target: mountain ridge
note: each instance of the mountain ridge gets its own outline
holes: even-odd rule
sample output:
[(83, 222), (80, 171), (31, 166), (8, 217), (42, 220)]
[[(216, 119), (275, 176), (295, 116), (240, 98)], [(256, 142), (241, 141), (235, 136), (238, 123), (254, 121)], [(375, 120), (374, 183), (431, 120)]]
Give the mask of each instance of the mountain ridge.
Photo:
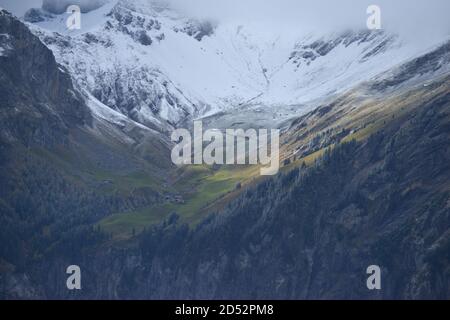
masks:
[[(267, 88), (270, 69), (252, 54), (251, 41), (229, 42), (245, 48), (232, 51), (255, 63), (245, 70), (257, 70), (255, 88), (243, 104), (241, 98), (227, 101), (227, 109), (176, 108), (177, 103), (188, 96), (167, 74), (140, 68), (133, 74), (128, 60), (112, 66), (127, 72), (109, 73), (124, 89), (130, 74), (130, 90), (122, 97), (126, 101), (134, 93), (140, 100), (139, 89), (151, 88), (162, 105), (176, 95), (171, 111), (183, 116), (172, 122), (151, 111), (149, 123), (108, 100), (108, 90), (97, 92), (84, 83), (91, 73), (80, 73), (85, 66), (99, 67), (94, 53), (84, 50), (80, 59), (71, 60), (80, 49), (121, 47), (122, 43), (143, 54), (170, 37), (155, 38), (166, 29), (156, 21), (174, 13), (164, 8), (149, 15), (147, 6), (130, 8), (108, 8), (101, 16), (113, 20), (110, 29), (71, 35), (53, 33), (31, 24), (25, 25), (4, 11), (0, 11), (0, 69), (1, 114), (0, 161), (0, 298), (5, 299), (131, 299), (237, 299), (444, 299), (449, 297), (449, 178), (450, 42), (404, 60), (380, 74), (378, 69), (364, 81), (352, 82), (349, 89), (326, 95), (293, 109), (288, 104), (285, 117), (267, 112), (275, 105), (262, 105), (259, 87)], [(206, 166), (176, 168), (170, 161), (171, 143), (166, 135), (172, 128), (189, 122), (195, 109), (210, 127), (265, 125), (279, 126), (279, 119), (283, 119), (281, 143), (282, 169), (278, 176), (266, 179), (256, 177), (257, 168)], [(296, 48), (288, 69), (315, 65), (320, 70), (324, 58), (344, 63), (336, 69), (350, 70), (342, 54), (367, 36), (370, 46), (348, 57), (358, 62), (370, 52), (388, 52), (393, 40), (384, 33), (354, 33), (343, 37), (306, 41)], [(204, 35), (190, 21), (186, 29), (172, 30), (182, 44), (204, 45), (219, 30), (216, 25)], [(67, 290), (65, 268), (76, 261), (83, 269), (83, 291), (73, 293)], [(367, 266), (376, 263), (381, 266), (384, 291), (369, 292), (365, 285)], [(151, 42), (140, 34), (141, 24), (150, 34)], [(125, 41), (109, 44), (108, 36), (116, 36)], [(238, 28), (240, 36), (246, 37), (246, 28)], [(238, 117), (254, 119), (258, 119), (239, 123)]]
[[(215, 24), (186, 17), (168, 7), (158, 10), (144, 1), (128, 1), (122, 0), (110, 2), (100, 8), (81, 16), (85, 26), (80, 30), (72, 32), (65, 30), (65, 14), (30, 25), (34, 31), (55, 53), (59, 62), (67, 67), (78, 85), (89, 92), (107, 106), (148, 127), (167, 133), (174, 127), (184, 126), (193, 119), (216, 115), (221, 112), (234, 112), (238, 115), (240, 109), (249, 105), (260, 109), (269, 120), (273, 116), (278, 123), (310, 110), (327, 97), (335, 96), (420, 54), (414, 46), (385, 31), (344, 31), (329, 35), (303, 35), (294, 31), (288, 36), (286, 32), (267, 30), (258, 25), (224, 24)], [(283, 106), (291, 106), (278, 114), (272, 109)]]

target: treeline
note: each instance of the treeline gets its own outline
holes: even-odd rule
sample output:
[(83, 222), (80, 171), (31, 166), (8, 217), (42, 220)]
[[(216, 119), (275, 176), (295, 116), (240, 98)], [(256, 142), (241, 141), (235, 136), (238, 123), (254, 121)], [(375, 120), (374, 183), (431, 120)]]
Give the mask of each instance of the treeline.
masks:
[[(42, 159), (30, 152), (18, 153), (10, 149), (5, 149), (0, 156), (3, 160), (0, 164), (0, 177), (1, 181), (0, 194), (0, 259), (14, 265), (18, 271), (25, 271), (29, 264), (58, 255), (62, 258), (68, 256), (81, 255), (84, 248), (91, 248), (111, 237), (95, 225), (100, 219), (112, 213), (120, 212), (130, 205), (129, 200), (113, 195), (102, 194), (78, 181), (66, 176), (49, 162)], [(12, 156), (7, 152), (15, 152)]]
[[(144, 269), (137, 282), (151, 281), (151, 289), (136, 291), (144, 298), (198, 299), (235, 299), (382, 298), (398, 299), (407, 298), (449, 298), (448, 282), (443, 275), (448, 265), (448, 232), (450, 225), (449, 192), (439, 187), (450, 175), (448, 152), (449, 135), (447, 122), (443, 123), (444, 116), (438, 112), (430, 112), (431, 107), (443, 107), (442, 103), (433, 105), (414, 115), (407, 122), (401, 121), (361, 142), (352, 141), (327, 150), (312, 168), (299, 168), (265, 181), (253, 188), (246, 191), (223, 211), (212, 214), (192, 230), (178, 223), (176, 213), (166, 222), (143, 233), (140, 237), (140, 250)], [(383, 292), (371, 293), (365, 286), (365, 269), (375, 263), (388, 275)], [(130, 288), (125, 280), (121, 286)]]

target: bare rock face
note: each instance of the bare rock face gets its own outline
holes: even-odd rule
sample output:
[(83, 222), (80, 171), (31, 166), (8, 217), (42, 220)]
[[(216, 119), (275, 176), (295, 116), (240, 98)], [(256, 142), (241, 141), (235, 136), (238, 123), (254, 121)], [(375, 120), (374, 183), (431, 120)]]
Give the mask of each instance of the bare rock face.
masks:
[(61, 141), (68, 129), (72, 126), (84, 124), (90, 118), (89, 113), (82, 97), (74, 88), (70, 77), (56, 62), (53, 53), (21, 22), (5, 11), (0, 11), (0, 46), (1, 50), (0, 59), (0, 95), (2, 99), (0, 120), (3, 125), (0, 131), (0, 138), (10, 142), (18, 140), (28, 145), (34, 143), (42, 145), (49, 145)]
[(83, 13), (89, 12), (98, 8), (105, 4), (108, 0), (44, 0), (42, 8), (47, 11), (54, 14), (61, 14), (65, 12), (68, 6), (73, 5), (78, 5)]
[(37, 8), (32, 8), (27, 11), (24, 16), (24, 20), (31, 23), (36, 23), (45, 21), (45, 20), (53, 17), (54, 16), (44, 10)]

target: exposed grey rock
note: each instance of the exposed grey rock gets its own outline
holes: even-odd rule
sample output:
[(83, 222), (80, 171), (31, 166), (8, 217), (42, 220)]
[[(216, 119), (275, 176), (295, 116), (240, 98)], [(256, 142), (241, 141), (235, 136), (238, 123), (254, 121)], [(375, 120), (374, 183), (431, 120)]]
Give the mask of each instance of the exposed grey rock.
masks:
[(41, 9), (36, 8), (32, 8), (27, 11), (24, 16), (24, 20), (27, 22), (34, 23), (42, 22), (46, 20), (46, 19), (53, 18), (54, 16), (45, 11)]
[(45, 145), (54, 143), (63, 140), (67, 131), (71, 127), (90, 122), (90, 114), (84, 103), (83, 97), (74, 89), (70, 76), (56, 63), (53, 53), (20, 21), (3, 11), (0, 15), (0, 34), (8, 36), (2, 38), (7, 39), (8, 53), (0, 56), (0, 94), (2, 101), (0, 105), (2, 110), (0, 120), (3, 125), (0, 131), (0, 135), (5, 139), (12, 141), (18, 139), (26, 144), (37, 143)]
[(204, 37), (212, 35), (214, 32), (215, 27), (213, 23), (207, 21), (189, 20), (183, 28), (178, 28), (178, 27), (173, 31), (179, 32), (183, 32), (199, 41), (201, 41)]
[(289, 60), (299, 67), (300, 65), (304, 64), (308, 65), (319, 57), (325, 56), (340, 45), (347, 47), (353, 44), (359, 45), (372, 42), (377, 45), (364, 55), (364, 56), (361, 60), (362, 62), (373, 56), (384, 52), (395, 39), (395, 36), (390, 36), (381, 31), (364, 30), (358, 32), (352, 31), (348, 31), (337, 35), (333, 38), (321, 39), (315, 41), (309, 44), (302, 44), (297, 46), (290, 56)]

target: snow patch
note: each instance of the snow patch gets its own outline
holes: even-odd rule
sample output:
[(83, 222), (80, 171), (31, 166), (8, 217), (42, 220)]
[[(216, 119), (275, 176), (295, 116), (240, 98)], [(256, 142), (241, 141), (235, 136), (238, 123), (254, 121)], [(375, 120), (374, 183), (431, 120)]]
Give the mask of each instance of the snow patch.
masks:
[(286, 118), (306, 112), (328, 97), (345, 91), (415, 57), (422, 51), (436, 43), (410, 43), (382, 32), (375, 33), (365, 32), (336, 33), (331, 35), (307, 34), (295, 29), (279, 30), (269, 30), (266, 26), (256, 23), (244, 25), (229, 22), (216, 26), (200, 37), (198, 32), (185, 27), (193, 23), (166, 7), (158, 7), (146, 0), (114, 0), (93, 11), (82, 15), (82, 30), (68, 31), (65, 26), (67, 15), (63, 14), (39, 23), (33, 29), (52, 50), (60, 63), (66, 67), (79, 86), (83, 88), (102, 101), (104, 107), (112, 109), (145, 125), (149, 123), (159, 126), (175, 126), (187, 119), (209, 116), (222, 112), (236, 112), (252, 109), (267, 113), (265, 117)]

